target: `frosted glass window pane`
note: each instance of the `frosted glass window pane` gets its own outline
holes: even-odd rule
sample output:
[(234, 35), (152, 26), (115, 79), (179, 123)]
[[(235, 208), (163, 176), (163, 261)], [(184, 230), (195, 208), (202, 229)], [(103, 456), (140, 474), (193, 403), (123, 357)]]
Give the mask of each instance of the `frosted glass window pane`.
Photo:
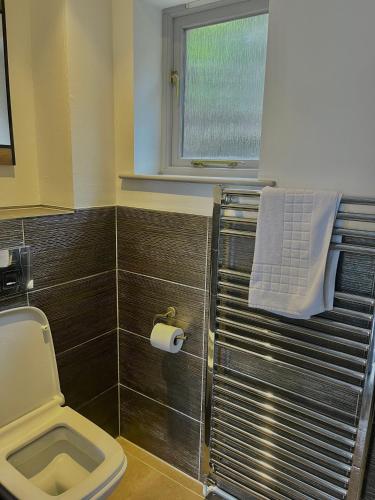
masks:
[(268, 14), (267, 14), (186, 30), (186, 59), (182, 151), (182, 157), (189, 159), (217, 159), (254, 160), (259, 159), (267, 41)]

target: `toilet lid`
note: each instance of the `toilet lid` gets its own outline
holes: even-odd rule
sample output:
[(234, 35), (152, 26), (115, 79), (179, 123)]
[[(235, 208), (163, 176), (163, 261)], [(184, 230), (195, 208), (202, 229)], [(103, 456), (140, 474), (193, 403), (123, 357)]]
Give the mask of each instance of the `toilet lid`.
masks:
[(27, 307), (10, 310), (0, 313), (0, 428), (26, 414), (55, 399), (60, 403), (64, 401), (61, 393), (55, 355), (51, 333), (48, 321), (44, 313), (36, 308)]

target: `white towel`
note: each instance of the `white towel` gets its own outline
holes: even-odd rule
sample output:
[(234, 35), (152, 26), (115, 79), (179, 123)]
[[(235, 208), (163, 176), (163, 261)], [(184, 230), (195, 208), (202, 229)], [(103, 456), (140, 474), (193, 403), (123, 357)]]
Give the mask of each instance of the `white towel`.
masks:
[(292, 318), (307, 319), (314, 315), (333, 308), (335, 281), (339, 252), (329, 250), (334, 223), (342, 194), (327, 191), (317, 192), (305, 190), (289, 190), (267, 187), (262, 192), (257, 226), (254, 258), (250, 282), (249, 299), (249, 306), (261, 309)]

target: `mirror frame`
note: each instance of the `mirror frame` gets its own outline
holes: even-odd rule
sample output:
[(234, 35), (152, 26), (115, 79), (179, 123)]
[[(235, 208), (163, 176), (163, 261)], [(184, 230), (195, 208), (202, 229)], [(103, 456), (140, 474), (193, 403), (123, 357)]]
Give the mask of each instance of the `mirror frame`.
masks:
[(2, 14), (2, 28), (4, 51), (4, 58), (6, 89), (7, 98), (8, 118), (9, 128), (10, 142), (11, 142), (10, 146), (4, 145), (0, 145), (0, 166), (10, 166), (15, 165), (15, 151), (14, 144), (13, 127), (11, 107), (10, 87), (9, 78), (8, 52), (7, 41), (6, 13), (5, 12), (5, 0), (0, 0), (0, 14)]

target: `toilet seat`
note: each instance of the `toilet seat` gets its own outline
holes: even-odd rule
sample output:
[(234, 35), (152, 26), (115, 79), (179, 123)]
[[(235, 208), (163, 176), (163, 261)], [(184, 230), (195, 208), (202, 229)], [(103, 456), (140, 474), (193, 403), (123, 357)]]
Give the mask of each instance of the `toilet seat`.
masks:
[(123, 475), (127, 465), (126, 458), (120, 445), (104, 431), (87, 419), (68, 407), (55, 406), (47, 408), (42, 408), (12, 428), (4, 428), (0, 430), (0, 481), (8, 491), (21, 500), (47, 500), (55, 497), (45, 493), (19, 472), (9, 463), (8, 458), (20, 448), (32, 442), (39, 437), (58, 427), (65, 427), (78, 433), (95, 446), (104, 454), (104, 460), (95, 471), (79, 484), (58, 496), (59, 500), (74, 500), (86, 498), (94, 499), (99, 498), (111, 488)]
[[(0, 439), (0, 482), (12, 495), (21, 500), (45, 500), (55, 498), (60, 500), (101, 499), (112, 491), (125, 472), (127, 461), (121, 446), (108, 434), (96, 425), (70, 408), (61, 406), (65, 400), (61, 393), (52, 338), (47, 318), (40, 310), (28, 307), (0, 313), (0, 383)], [(54, 481), (61, 472), (65, 474), (65, 479), (70, 484), (65, 488), (50, 490), (48, 481)], [(46, 479), (48, 484), (47, 488), (40, 487), (40, 483)], [(85, 466), (86, 461), (93, 463), (89, 466)], [(25, 467), (29, 467), (29, 472), (25, 473)], [(64, 447), (71, 451), (65, 453)], [(54, 464), (53, 460), (61, 460)], [(33, 470), (38, 467), (37, 474)]]

